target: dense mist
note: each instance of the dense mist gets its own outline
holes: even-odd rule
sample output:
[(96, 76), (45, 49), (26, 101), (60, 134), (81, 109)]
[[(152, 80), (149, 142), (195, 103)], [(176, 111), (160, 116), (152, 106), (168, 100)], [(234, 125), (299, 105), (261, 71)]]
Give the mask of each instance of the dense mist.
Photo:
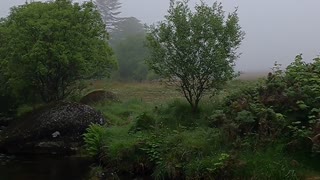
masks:
[[(237, 63), (237, 69), (243, 71), (266, 71), (270, 69), (275, 61), (277, 61), (285, 66), (292, 62), (294, 58), (297, 54), (303, 53), (304, 58), (308, 61), (319, 55), (320, 49), (320, 34), (320, 26), (318, 22), (318, 17), (320, 17), (320, 12), (318, 9), (320, 2), (316, 0), (303, 1), (295, 0), (284, 0), (280, 1), (274, 0), (264, 1), (260, 0), (256, 1), (240, 1), (231, 0), (227, 1), (221, 1), (226, 11), (231, 12), (237, 7), (241, 25), (246, 34), (245, 38), (239, 50), (242, 54)], [(141, 23), (151, 24), (161, 20), (166, 13), (169, 6), (169, 0), (164, 1), (162, 0), (122, 0), (121, 16), (125, 17), (134, 16), (143, 22)], [(23, 4), (26, 0), (4, 0), (0, 2), (0, 16), (4, 17), (8, 14), (9, 8), (14, 5)], [(190, 5), (201, 2), (195, 0), (191, 0)], [(212, 4), (215, 0), (204, 0), (208, 4)]]

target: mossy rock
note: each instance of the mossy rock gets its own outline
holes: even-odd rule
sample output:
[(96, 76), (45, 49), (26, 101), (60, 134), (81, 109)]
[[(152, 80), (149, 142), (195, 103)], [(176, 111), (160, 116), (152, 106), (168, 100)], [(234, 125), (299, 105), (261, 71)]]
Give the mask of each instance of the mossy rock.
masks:
[(105, 124), (106, 120), (101, 113), (86, 105), (68, 102), (57, 102), (37, 109), (21, 116), (21, 117), (10, 124), (5, 130), (0, 133), (0, 151), (13, 154), (71, 154), (76, 152), (78, 148), (83, 145), (83, 133), (85, 133), (88, 126), (92, 123), (101, 124)]
[(80, 103), (88, 105), (91, 105), (104, 102), (118, 102), (119, 100), (117, 96), (113, 93), (108, 91), (102, 90), (96, 90), (89, 93), (83, 97), (81, 98)]

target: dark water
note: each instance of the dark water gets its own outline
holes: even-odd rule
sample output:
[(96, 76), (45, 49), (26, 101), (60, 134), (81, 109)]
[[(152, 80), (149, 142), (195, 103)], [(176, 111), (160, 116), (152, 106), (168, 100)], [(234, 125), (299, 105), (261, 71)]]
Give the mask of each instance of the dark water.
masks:
[(88, 179), (90, 169), (91, 161), (87, 159), (78, 157), (67, 157), (45, 156), (23, 156), (25, 157), (17, 156), (7, 156), (0, 154), (0, 180), (83, 180)]

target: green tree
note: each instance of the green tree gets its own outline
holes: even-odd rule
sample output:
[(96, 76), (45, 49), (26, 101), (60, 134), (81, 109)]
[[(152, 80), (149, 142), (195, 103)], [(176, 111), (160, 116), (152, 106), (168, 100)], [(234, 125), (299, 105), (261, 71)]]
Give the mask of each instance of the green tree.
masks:
[(1, 77), (5, 77), (10, 90), (20, 98), (27, 96), (29, 92), (33, 99), (37, 95), (45, 102), (49, 102), (64, 99), (73, 92), (81, 80), (95, 77), (109, 75), (111, 70), (116, 64), (113, 52), (108, 43), (108, 35), (101, 17), (94, 4), (90, 2), (86, 2), (82, 4), (76, 3), (72, 3), (71, 0), (57, 0), (45, 2), (35, 2), (12, 8), (9, 16), (0, 22), (0, 67)]
[(138, 34), (134, 35), (128, 36), (126, 38), (122, 40), (117, 42), (113, 47), (118, 60), (119, 66), (119, 78), (123, 80), (132, 80), (141, 81), (146, 79), (148, 72), (148, 68), (145, 63), (145, 58), (147, 57), (148, 51), (144, 44), (145, 36), (145, 34)]
[(145, 59), (148, 53), (148, 49), (145, 45), (145, 29), (143, 25), (139, 20), (133, 17), (129, 17), (122, 20), (122, 21), (117, 23), (118, 30), (110, 33), (111, 38), (110, 43), (114, 50), (118, 60), (119, 66), (119, 71), (114, 75), (118, 76), (122, 80), (132, 80), (141, 81), (146, 79), (148, 73), (148, 69), (145, 63)]
[(220, 88), (222, 84), (234, 77), (234, 69), (235, 61), (238, 56), (236, 52), (244, 36), (244, 32), (241, 29), (238, 22), (239, 20), (236, 11), (229, 14), (226, 18), (221, 3), (216, 2), (210, 7), (203, 2), (195, 6), (194, 13), (187, 5), (188, 1), (177, 1), (171, 0), (170, 7), (164, 21), (150, 27), (147, 39), (149, 47), (151, 51), (150, 56), (147, 61), (151, 69), (164, 78), (177, 85), (191, 106), (193, 111), (197, 111), (199, 102), (205, 93), (210, 90), (216, 90)]

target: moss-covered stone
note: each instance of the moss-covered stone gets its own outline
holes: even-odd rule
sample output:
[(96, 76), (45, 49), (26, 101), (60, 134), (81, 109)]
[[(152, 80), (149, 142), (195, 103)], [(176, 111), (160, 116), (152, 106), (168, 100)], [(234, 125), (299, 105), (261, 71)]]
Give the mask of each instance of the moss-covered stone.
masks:
[(81, 98), (80, 102), (84, 104), (90, 105), (94, 104), (108, 101), (115, 102), (119, 101), (118, 97), (113, 93), (108, 91), (102, 90), (96, 90), (89, 93), (88, 94)]
[(97, 112), (89, 106), (76, 103), (66, 102), (59, 102), (44, 106), (22, 116), (9, 125), (5, 130), (0, 133), (0, 150), (9, 153), (52, 154), (56, 154), (74, 153), (83, 143), (83, 139), (82, 135), (86, 130), (87, 127), (92, 123), (103, 124), (107, 122), (101, 113)]

